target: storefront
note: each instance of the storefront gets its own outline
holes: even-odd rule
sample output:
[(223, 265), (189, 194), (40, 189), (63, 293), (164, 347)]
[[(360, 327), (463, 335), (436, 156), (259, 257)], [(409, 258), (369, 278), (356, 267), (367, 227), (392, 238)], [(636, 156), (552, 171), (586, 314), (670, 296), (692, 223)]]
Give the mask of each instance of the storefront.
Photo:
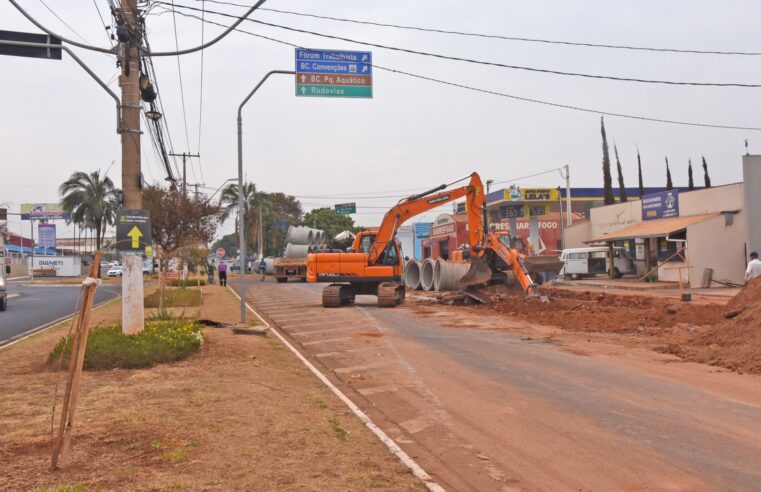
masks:
[(467, 214), (443, 214), (438, 216), (431, 226), (430, 233), (430, 237), (421, 240), (422, 252), (422, 259), (431, 258), (436, 259), (441, 258), (446, 260), (450, 258), (453, 252), (468, 243), (468, 235)]

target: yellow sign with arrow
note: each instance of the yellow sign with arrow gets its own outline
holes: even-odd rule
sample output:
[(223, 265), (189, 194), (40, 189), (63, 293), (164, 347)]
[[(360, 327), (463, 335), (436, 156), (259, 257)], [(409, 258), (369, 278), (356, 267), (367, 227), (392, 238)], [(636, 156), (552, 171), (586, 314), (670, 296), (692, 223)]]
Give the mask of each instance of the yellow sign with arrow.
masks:
[(151, 228), (149, 212), (144, 210), (128, 210), (124, 209), (119, 212), (117, 223), (117, 250), (124, 252), (128, 252), (141, 253), (151, 251), (150, 247), (152, 243)]

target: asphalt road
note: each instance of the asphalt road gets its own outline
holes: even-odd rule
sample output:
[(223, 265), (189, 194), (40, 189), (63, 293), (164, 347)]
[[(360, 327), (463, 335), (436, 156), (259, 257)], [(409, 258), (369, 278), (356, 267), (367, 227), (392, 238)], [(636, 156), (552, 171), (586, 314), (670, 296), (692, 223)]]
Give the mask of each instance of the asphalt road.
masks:
[(283, 284), (253, 282), (247, 296), (257, 309), (275, 323), (393, 438), (448, 490), (758, 490), (761, 474), (758, 464), (761, 451), (761, 391), (757, 377), (731, 373), (699, 364), (678, 364), (654, 352), (581, 339), (560, 342), (554, 337), (521, 333), (520, 323), (506, 316), (486, 315), (473, 319), (455, 307), (406, 305), (392, 309), (378, 309), (373, 298), (359, 295), (355, 306), (336, 309), (321, 308), (319, 286), (293, 283)]
[[(81, 289), (80, 285), (47, 285), (40, 283), (10, 281), (7, 285), (9, 297), (7, 310), (0, 313), (0, 346), (7, 344), (38, 329), (44, 328), (57, 320), (74, 314), (77, 308), (76, 304)], [(121, 284), (110, 284), (99, 287), (96, 291), (94, 305), (112, 299), (121, 293)]]

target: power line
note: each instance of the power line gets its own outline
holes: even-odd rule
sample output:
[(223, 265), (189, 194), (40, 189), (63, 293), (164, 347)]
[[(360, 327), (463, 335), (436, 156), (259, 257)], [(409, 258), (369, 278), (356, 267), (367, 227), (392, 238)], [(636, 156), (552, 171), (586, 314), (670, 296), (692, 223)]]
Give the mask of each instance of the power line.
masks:
[(98, 17), (99, 17), (104, 29), (105, 34), (107, 37), (109, 43), (113, 48), (113, 41), (110, 36), (108, 32), (108, 28), (105, 22), (104, 18), (98, 5), (97, 0), (93, 0), (93, 3), (97, 11)]
[[(491, 39), (560, 45), (641, 51), (662, 52), (689, 54), (726, 55), (761, 56), (761, 52), (727, 51), (670, 48), (607, 44), (592, 43), (545, 39), (480, 33), (451, 30), (385, 23), (355, 19), (320, 15), (308, 13), (268, 8), (262, 8), (258, 10), (295, 16), (305, 17), (349, 23), (406, 30)], [(247, 8), (248, 5), (233, 2), (218, 0), (207, 0), (212, 3)]]
[[(615, 81), (681, 86), (720, 87), (760, 88), (761, 84), (751, 84), (730, 82), (726, 83), (679, 81), (648, 79), (562, 71), (552, 69), (506, 64), (502, 63), (428, 52), (364, 41), (276, 24), (254, 19), (244, 19), (251, 22), (284, 30), (352, 43), (394, 51), (465, 63), (546, 74)], [(210, 10), (205, 11), (209, 13), (225, 17), (238, 18), (234, 15)], [(176, 7), (198, 11), (201, 10), (195, 7), (177, 4)], [(171, 4), (159, 1), (158, 4), (169, 5), (174, 9), (175, 5), (173, 0)]]
[(39, 0), (42, 5), (51, 13), (62, 23), (74, 34), (85, 42), (89, 42), (82, 36), (74, 29), (64, 20), (50, 7), (47, 4), (44, 0)]
[(529, 175), (516, 178), (512, 178), (508, 180), (498, 181), (492, 183), (492, 185), (502, 184), (509, 183), (513, 183), (521, 180), (526, 179), (559, 171), (563, 168), (560, 167), (555, 168), (540, 172)]
[[(176, 59), (178, 71), (180, 91), (185, 134), (187, 148), (189, 152), (191, 148), (189, 141), (189, 135), (187, 123), (186, 108), (184, 94), (184, 88), (182, 74), (180, 57), (178, 55)], [(178, 35), (177, 30), (176, 16), (174, 10), (174, 1), (172, 1), (173, 13), (172, 12), (173, 22), (173, 29), (176, 49), (179, 51)], [(194, 167), (191, 160), (191, 172), (192, 172), (194, 181), (197, 182), (197, 176), (196, 178)]]
[[(371, 64), (373, 68), (439, 84), (454, 87), (479, 93), (497, 96), (530, 103), (600, 115), (651, 122), (694, 127), (753, 131), (761, 131), (761, 127), (755, 127), (691, 122), (612, 112), (577, 106), (518, 96), (502, 92), (457, 83), (387, 67)], [(277, 43), (301, 49), (299, 45), (278, 39), (237, 28), (236, 31), (255, 37)], [(176, 13), (201, 20), (198, 16), (182, 12)], [(225, 25), (207, 19), (204, 22), (224, 27)]]

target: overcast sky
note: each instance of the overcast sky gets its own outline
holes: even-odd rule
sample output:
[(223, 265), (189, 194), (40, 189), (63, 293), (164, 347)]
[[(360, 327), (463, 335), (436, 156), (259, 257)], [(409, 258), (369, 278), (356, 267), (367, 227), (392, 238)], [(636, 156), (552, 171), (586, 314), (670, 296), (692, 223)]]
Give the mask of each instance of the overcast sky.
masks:
[[(244, 109), (244, 173), (264, 191), (280, 191), (300, 197), (305, 209), (355, 200), (361, 212), (354, 217), (361, 225), (376, 225), (394, 198), (355, 198), (350, 195), (400, 195), (455, 180), (477, 170), (484, 179), (515, 180), (524, 185), (561, 186), (558, 172), (521, 180), (525, 176), (570, 163), (572, 186), (602, 186), (599, 114), (559, 109), (451, 87), (375, 69), (373, 99), (296, 98), (292, 76), (272, 77)], [(614, 2), (599, 0), (577, 1), (343, 1), (269, 0), (264, 7), (389, 23), (511, 36), (598, 43), (687, 49), (761, 52), (758, 24), (761, 8), (759, 1), (661, 0)], [(120, 140), (115, 131), (115, 112), (111, 99), (65, 53), (63, 62), (0, 56), (0, 200), (17, 212), (20, 203), (57, 201), (57, 186), (74, 171), (102, 169), (120, 186)], [(375, 48), (243, 22), (243, 29), (310, 48), (372, 50), (374, 64), (489, 90), (597, 110), (692, 122), (761, 127), (758, 99), (761, 88), (724, 88), (656, 85), (543, 74), (457, 62)], [(235, 32), (204, 52), (203, 80), (198, 53), (180, 57), (185, 104), (183, 112), (176, 56), (154, 60), (174, 152), (200, 152), (202, 159), (193, 161), (188, 179), (213, 189), (237, 174), (235, 116), (238, 103), (269, 69), (294, 69), (294, 48)], [(761, 83), (761, 57), (662, 53), (553, 45), (418, 32), (259, 12), (255, 19), (376, 43), (506, 64), (627, 77), (683, 81)], [(641, 150), (645, 186), (665, 186), (664, 155), (668, 156), (676, 185), (687, 185), (687, 160), (692, 157), (697, 184), (701, 185), (700, 155), (706, 155), (714, 185), (740, 181), (744, 139), (749, 138), (751, 152), (761, 152), (761, 134), (753, 131), (699, 128), (606, 117), (609, 142), (618, 144), (627, 185), (636, 186), (636, 146)], [(89, 43), (106, 47), (108, 40), (92, 2), (44, 0), (61, 18)], [(154, 51), (175, 49), (173, 16), (166, 13), (147, 16), (148, 37)], [(117, 92), (115, 58), (108, 55), (76, 50), (89, 66)], [(21, 4), (49, 28), (65, 36), (80, 39), (37, 0), (21, 0)], [(0, 3), (0, 29), (38, 32), (9, 2)], [(199, 45), (201, 37), (200, 21), (176, 15), (179, 47)], [(143, 141), (143, 174), (150, 183), (166, 177), (147, 137)], [(206, 2), (206, 9), (239, 14), (244, 9)], [(206, 24), (207, 41), (222, 29)], [(178, 0), (174, 3), (201, 7), (201, 0)], [(202, 118), (199, 136), (200, 80), (203, 84)], [(230, 19), (208, 14), (205, 18), (229, 25)], [(107, 0), (94, 0), (108, 16)], [(19, 222), (11, 220), (11, 230), (19, 232)]]

